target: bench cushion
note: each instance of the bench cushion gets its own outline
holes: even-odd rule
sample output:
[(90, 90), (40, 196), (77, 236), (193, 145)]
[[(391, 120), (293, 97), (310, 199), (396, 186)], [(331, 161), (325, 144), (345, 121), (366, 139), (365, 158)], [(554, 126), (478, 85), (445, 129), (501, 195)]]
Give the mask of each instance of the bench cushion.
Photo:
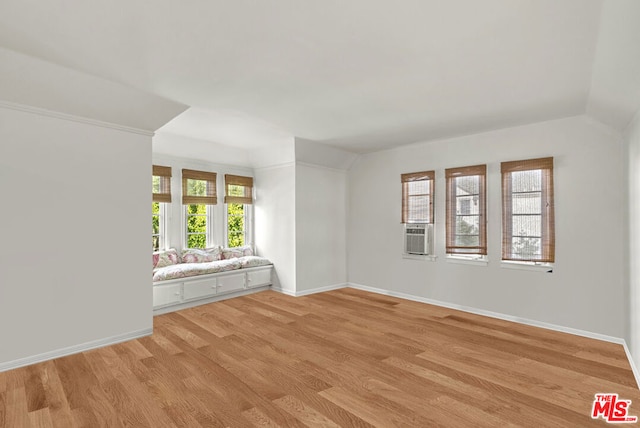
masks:
[(242, 268), (246, 268), (262, 266), (268, 265), (272, 264), (270, 260), (262, 257), (254, 256), (246, 256), (236, 259), (232, 260), (239, 260)]
[(201, 263), (183, 263), (164, 267), (154, 270), (153, 275), (153, 281), (159, 281), (182, 278), (215, 273), (234, 270), (241, 268), (241, 264), (239, 259), (232, 259), (230, 260), (223, 260)]

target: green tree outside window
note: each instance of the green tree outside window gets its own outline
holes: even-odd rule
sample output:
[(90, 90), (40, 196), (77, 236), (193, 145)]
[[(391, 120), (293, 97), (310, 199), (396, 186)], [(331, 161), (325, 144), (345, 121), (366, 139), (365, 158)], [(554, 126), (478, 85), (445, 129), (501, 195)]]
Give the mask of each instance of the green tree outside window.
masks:
[(158, 251), (160, 244), (160, 202), (152, 202), (152, 245), (153, 251)]
[(245, 245), (245, 218), (244, 211), (245, 207), (244, 204), (229, 203), (231, 204), (227, 204), (228, 236), (228, 241), (227, 243), (228, 247), (236, 247)]
[(207, 244), (206, 240), (207, 232), (207, 209), (205, 204), (191, 204), (187, 206), (187, 248), (205, 248)]

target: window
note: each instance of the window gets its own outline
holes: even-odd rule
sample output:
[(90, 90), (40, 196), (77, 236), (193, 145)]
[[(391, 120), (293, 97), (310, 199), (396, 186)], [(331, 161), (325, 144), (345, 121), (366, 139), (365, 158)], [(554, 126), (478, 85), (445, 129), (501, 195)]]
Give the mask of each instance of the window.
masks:
[(171, 203), (171, 167), (153, 165), (152, 170), (152, 246), (154, 252), (164, 248), (166, 224), (166, 203)]
[(164, 204), (157, 202), (152, 202), (152, 245), (153, 251), (158, 251), (164, 248), (164, 235), (165, 225)]
[(554, 263), (555, 258), (553, 171), (553, 157), (545, 158), (501, 163), (502, 179), (503, 215), (502, 260)]
[(185, 248), (205, 248), (213, 243), (211, 237), (212, 233), (211, 209), (210, 206), (217, 203), (216, 178), (216, 173), (182, 169), (182, 202), (185, 207)]
[(245, 237), (247, 221), (246, 214), (245, 205), (243, 204), (229, 203), (231, 204), (227, 204), (227, 247), (237, 247), (245, 245), (246, 240)]
[(460, 168), (446, 169), (445, 173), (447, 190), (446, 199), (446, 254), (465, 255), (487, 255), (486, 231), (486, 164)]
[(246, 245), (250, 242), (248, 234), (249, 217), (252, 201), (253, 178), (226, 174), (225, 177), (225, 204), (227, 204), (227, 247), (234, 247)]
[(185, 207), (186, 213), (186, 239), (185, 248), (206, 248), (211, 241), (209, 238), (211, 227), (210, 215), (207, 204), (190, 204)]
[(171, 175), (172, 177), (171, 167), (153, 165), (152, 170), (153, 201), (156, 202), (167, 203), (171, 203)]
[(434, 181), (435, 175), (435, 171), (427, 171), (425, 172), (408, 173), (401, 175), (402, 189), (402, 223), (434, 223), (433, 209)]

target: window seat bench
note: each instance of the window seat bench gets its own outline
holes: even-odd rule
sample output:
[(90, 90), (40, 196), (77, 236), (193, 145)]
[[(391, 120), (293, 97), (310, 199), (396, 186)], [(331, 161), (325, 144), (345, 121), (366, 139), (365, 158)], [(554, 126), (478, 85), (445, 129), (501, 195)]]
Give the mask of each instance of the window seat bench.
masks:
[(240, 268), (233, 270), (215, 273), (191, 276), (180, 278), (153, 282), (153, 305), (154, 315), (157, 315), (229, 298), (264, 290), (272, 284), (272, 277), (273, 265), (269, 264), (256, 267)]
[(154, 254), (153, 285), (153, 310), (156, 315), (224, 299), (267, 289), (272, 283), (273, 265), (267, 258), (250, 255), (248, 248), (221, 250), (229, 258), (219, 259), (219, 248), (203, 250), (185, 250), (180, 257), (174, 249)]

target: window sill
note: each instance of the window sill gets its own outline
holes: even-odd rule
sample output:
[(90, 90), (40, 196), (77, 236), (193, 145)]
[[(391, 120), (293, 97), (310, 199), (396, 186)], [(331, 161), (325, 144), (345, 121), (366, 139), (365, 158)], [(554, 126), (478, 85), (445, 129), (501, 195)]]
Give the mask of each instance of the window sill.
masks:
[(488, 260), (485, 258), (475, 258), (467, 257), (451, 256), (447, 256), (446, 259), (447, 263), (464, 264), (482, 266), (488, 266)]
[(402, 254), (402, 259), (418, 260), (435, 262), (437, 260), (437, 256), (433, 255), (427, 255), (411, 254), (407, 254), (406, 253)]
[(551, 264), (538, 264), (527, 262), (505, 261), (501, 261), (501, 268), (520, 270), (533, 271), (549, 273), (553, 273), (554, 266)]

